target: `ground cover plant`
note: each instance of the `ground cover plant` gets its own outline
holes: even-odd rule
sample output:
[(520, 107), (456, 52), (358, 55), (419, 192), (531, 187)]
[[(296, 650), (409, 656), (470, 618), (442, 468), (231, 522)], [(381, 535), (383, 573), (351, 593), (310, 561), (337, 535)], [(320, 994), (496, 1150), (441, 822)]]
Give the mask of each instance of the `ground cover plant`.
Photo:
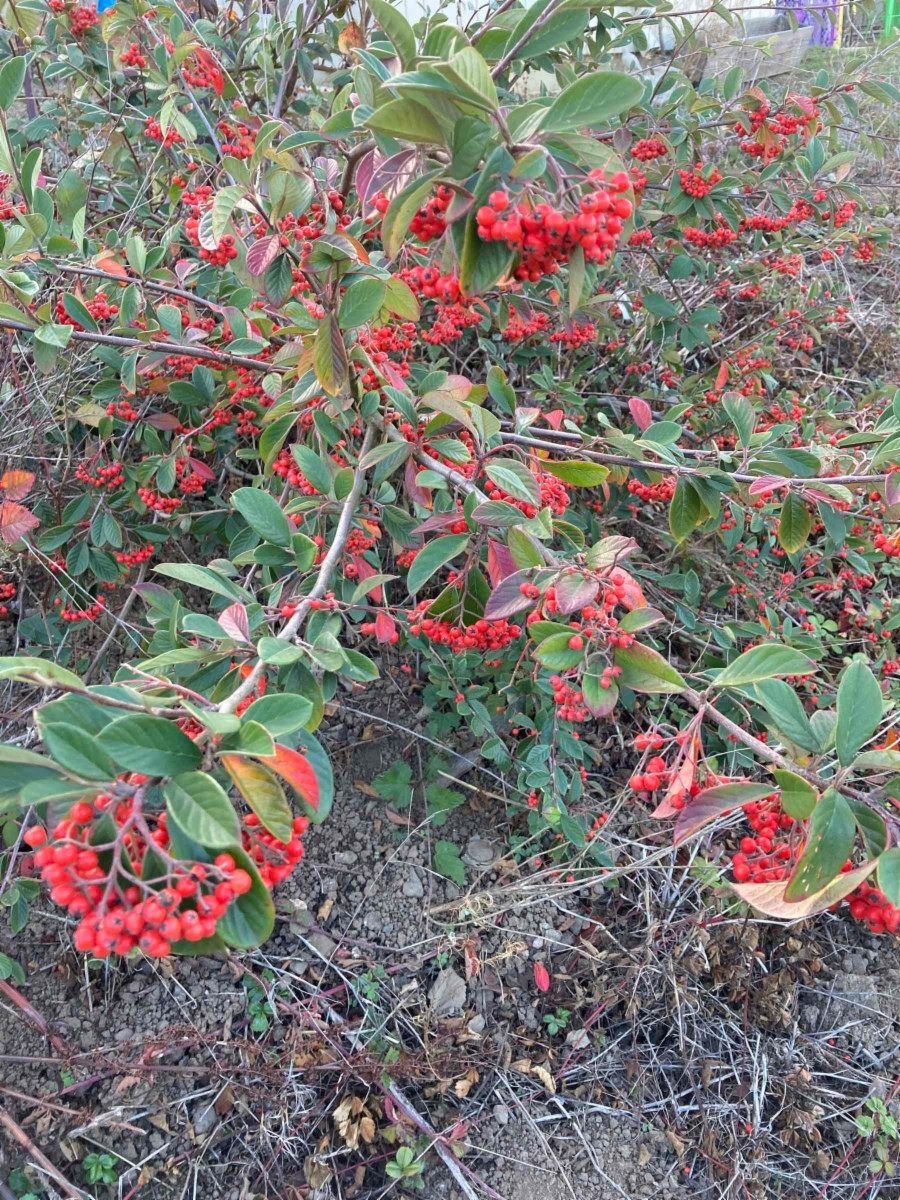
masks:
[[(176, 6), (25, 1), (4, 7), (0, 68), (0, 401), (9, 426), (0, 510), (2, 617), (15, 635), (0, 675), (29, 697), (34, 719), (0, 748), (6, 905), (13, 934), (23, 930), (40, 883), (72, 921), (74, 947), (94, 960), (255, 949), (275, 928), (274, 890), (301, 866), (309, 825), (333, 820), (334, 771), (316, 729), (392, 664), (423, 678), (430, 737), (475, 740), (481, 763), (508, 780), (518, 862), (578, 886), (613, 866), (598, 728), (629, 743), (628, 800), (670, 832), (671, 853), (719, 829), (708, 867), (731, 882), (728, 904), (789, 921), (837, 908), (877, 935), (900, 931), (895, 577), (900, 569), (900, 396), (885, 372), (843, 369), (853, 341), (856, 280), (877, 269), (891, 237), (855, 183), (859, 157), (885, 153), (875, 125), (900, 97), (873, 52), (844, 73), (821, 69), (805, 92), (728, 74), (695, 82), (671, 65), (645, 77), (616, 68), (618, 50), (640, 44), (650, 19), (573, 4), (503, 5), (458, 29), (439, 11), (413, 26), (389, 3), (311, 4), (283, 23), (260, 11), (188, 14)], [(433, 869), (462, 882), (458, 850), (438, 840)], [(439, 826), (460, 795), (433, 783), (428, 815)], [(375, 783), (382, 796), (410, 789), (403, 763)], [(394, 1176), (414, 1178), (418, 1162), (396, 1155)], [(565, 1031), (568, 1010), (556, 1008), (550, 1033)]]

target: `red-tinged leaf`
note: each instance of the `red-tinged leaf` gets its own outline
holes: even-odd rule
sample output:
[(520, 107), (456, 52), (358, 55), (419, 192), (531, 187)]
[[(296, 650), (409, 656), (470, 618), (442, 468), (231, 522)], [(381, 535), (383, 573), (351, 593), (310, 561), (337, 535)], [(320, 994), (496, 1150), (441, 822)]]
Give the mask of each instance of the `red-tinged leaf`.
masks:
[(108, 274), (116, 275), (124, 279), (129, 279), (127, 267), (116, 257), (108, 253), (101, 253), (92, 260), (94, 266)]
[(539, 574), (544, 578), (549, 577), (549, 572), (545, 571), (539, 573), (538, 568), (528, 567), (506, 577), (493, 589), (485, 607), (484, 616), (486, 620), (496, 620), (511, 616), (534, 605), (534, 600), (523, 594), (520, 589), (523, 583), (537, 583)]
[(688, 801), (678, 815), (675, 826), (673, 844), (677, 846), (692, 834), (719, 816), (729, 812), (736, 808), (771, 795), (773, 790), (771, 784), (758, 784), (748, 781), (734, 781), (707, 788)]
[(507, 546), (494, 539), (488, 539), (488, 559), (487, 563), (489, 578), (492, 588), (496, 588), (502, 581), (517, 570), (515, 562)]
[(39, 520), (26, 508), (16, 503), (9, 501), (4, 501), (0, 507), (0, 538), (7, 544), (12, 545), (34, 528), (40, 524)]
[(555, 587), (557, 612), (564, 614), (579, 611), (594, 600), (600, 589), (600, 585), (597, 580), (575, 572), (571, 574), (563, 575), (557, 582)]
[(376, 616), (375, 623), (375, 633), (377, 642), (381, 644), (386, 644), (390, 643), (396, 632), (396, 623), (393, 617), (381, 610)]
[(188, 461), (190, 463), (193, 474), (206, 484), (215, 480), (216, 476), (215, 472), (204, 462), (189, 456)]
[(239, 641), (250, 642), (248, 615), (242, 603), (235, 603), (224, 610), (218, 617), (219, 623), (232, 638)]
[(402, 391), (406, 390), (407, 385), (405, 379), (390, 360), (387, 360), (377, 368), (384, 376), (391, 385)]
[[(143, 418), (146, 423), (159, 430), (168, 431), (178, 428), (181, 423), (175, 415), (164, 413), (155, 413)], [(164, 388), (159, 390), (168, 390), (168, 379), (159, 381), (164, 384)]]
[(199, 65), (206, 70), (207, 76), (211, 79), (214, 90), (219, 98), (223, 95), (224, 83), (223, 75), (214, 57), (207, 50), (200, 48), (194, 52), (194, 57)]
[(888, 476), (885, 482), (885, 502), (887, 506), (892, 506), (900, 503), (900, 472), (891, 472)]
[(430, 490), (420, 486), (417, 482), (419, 467), (411, 456), (406, 461), (404, 468), (404, 476), (407, 494), (412, 501), (428, 509), (432, 508), (432, 495)]
[(694, 734), (662, 799), (652, 814), (654, 818), (663, 819), (676, 815), (680, 810), (673, 801), (682, 800), (689, 795), (694, 779), (701, 748), (699, 736)]
[(646, 431), (653, 422), (653, 413), (648, 403), (642, 397), (631, 397), (629, 400), (629, 410), (633, 419), (641, 431)]
[(543, 414), (545, 420), (555, 431), (559, 429), (565, 416), (564, 410), (551, 410), (550, 412)]
[(857, 868), (839, 875), (820, 890), (799, 901), (785, 901), (784, 896), (788, 881), (759, 884), (730, 884), (738, 896), (754, 909), (770, 917), (788, 920), (800, 920), (825, 911), (855, 890), (876, 868), (877, 859), (872, 859)]
[(31, 472), (20, 470), (5, 471), (0, 479), (0, 488), (4, 493), (4, 499), (11, 501), (17, 501), (23, 499), (31, 490), (35, 481), (35, 475)]
[(621, 599), (621, 604), (630, 611), (635, 609), (647, 607), (647, 601), (639, 583), (627, 572), (620, 568), (619, 569), (624, 578), (620, 586), (624, 590)]
[(723, 361), (718, 368), (715, 384), (715, 390), (721, 390), (727, 382), (729, 375), (729, 369), (727, 361)]
[(536, 962), (534, 966), (534, 978), (536, 986), (542, 992), (548, 992), (551, 982), (549, 972), (542, 962)]
[(412, 530), (413, 535), (418, 535), (443, 529), (455, 523), (460, 519), (458, 512), (446, 512), (433, 515), (422, 522)]
[(777, 490), (788, 486), (789, 481), (781, 476), (771, 475), (763, 475), (750, 484), (749, 491), (749, 495), (756, 495), (765, 492)]
[[(360, 555), (355, 554), (351, 554), (351, 562), (357, 567), (357, 578), (362, 581), (379, 573)], [(378, 603), (382, 602), (383, 598), (383, 590), (381, 585), (377, 585), (366, 593), (370, 599)]]
[(294, 789), (298, 796), (302, 796), (311, 809), (319, 808), (319, 782), (308, 758), (296, 750), (292, 750), (276, 741), (274, 756), (265, 760), (265, 765)]
[(246, 259), (247, 271), (254, 276), (263, 275), (270, 264), (274, 261), (281, 249), (280, 235), (273, 234), (256, 241), (247, 252)]

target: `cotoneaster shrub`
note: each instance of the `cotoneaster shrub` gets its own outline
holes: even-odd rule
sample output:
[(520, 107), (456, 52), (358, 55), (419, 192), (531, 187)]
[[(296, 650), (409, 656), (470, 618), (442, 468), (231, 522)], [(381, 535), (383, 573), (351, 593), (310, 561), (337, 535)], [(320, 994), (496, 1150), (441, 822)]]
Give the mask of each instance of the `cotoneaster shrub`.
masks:
[[(96, 956), (257, 946), (273, 929), (272, 889), (302, 861), (302, 835), (332, 807), (332, 769), (315, 733), (326, 704), (378, 678), (373, 656), (421, 655), (434, 730), (470, 727), (485, 759), (514, 782), (528, 836), (560, 873), (607, 863), (592, 776), (603, 763), (585, 728), (621, 722), (636, 751), (631, 791), (671, 825), (676, 846), (723, 813), (743, 809), (748, 827), (728, 842), (735, 891), (763, 913), (799, 918), (842, 901), (875, 932), (900, 924), (900, 851), (896, 843), (895, 650), (891, 590), (900, 548), (900, 403), (889, 388), (830, 387), (852, 317), (852, 279), (888, 245), (853, 184), (858, 149), (884, 149), (868, 131), (866, 107), (895, 104), (897, 89), (863, 71), (839, 81), (822, 72), (805, 93), (743, 83), (739, 68), (695, 86), (672, 65), (655, 80), (612, 68), (615, 47), (642, 38), (643, 17), (578, 6), (505, 7), (461, 30), (437, 13), (414, 28), (386, 2), (301, 9), (293, 26), (255, 12), (191, 20), (169, 4), (119, 3), (100, 16), (92, 5), (30, 0), (7, 8), (0, 74), (0, 326), (10, 340), (2, 403), (17, 409), (43, 388), (51, 419), (36, 418), (24, 464), (1, 479), (0, 533), (14, 555), (1, 596), (28, 652), (0, 663), (2, 677), (48, 691), (33, 713), (40, 748), (0, 747), (0, 789), (22, 877), (6, 894), (14, 929), (22, 928), (36, 873), (76, 922), (75, 946)], [(531, 68), (556, 71), (555, 95), (521, 100)], [(91, 682), (116, 640), (129, 647), (110, 684)], [(38, 616), (16, 604), (21, 579), (41, 595)]]

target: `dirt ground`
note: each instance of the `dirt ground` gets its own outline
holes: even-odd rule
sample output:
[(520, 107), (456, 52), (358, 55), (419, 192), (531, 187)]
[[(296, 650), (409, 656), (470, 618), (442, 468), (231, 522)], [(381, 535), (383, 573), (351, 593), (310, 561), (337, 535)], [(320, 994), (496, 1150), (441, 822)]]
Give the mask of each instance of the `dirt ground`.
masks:
[[(859, 1143), (852, 1120), (869, 1094), (892, 1100), (900, 1079), (900, 956), (891, 944), (866, 937), (839, 915), (793, 930), (731, 914), (712, 897), (696, 861), (659, 853), (663, 834), (635, 810), (616, 810), (608, 836), (619, 874), (615, 882), (597, 871), (578, 885), (530, 874), (504, 856), (511, 831), (495, 778), (475, 772), (455, 785), (466, 798), (439, 830), (425, 823), (418, 796), (408, 811), (376, 797), (370, 781), (401, 759), (422, 776), (421, 704), (405, 676), (388, 673), (383, 685), (347, 700), (347, 710), (322, 726), (322, 738), (335, 764), (336, 800), (330, 820), (310, 833), (303, 868), (277, 893), (278, 921), (273, 939), (255, 955), (84, 965), (58, 912), (41, 909), (17, 938), (0, 925), (0, 947), (26, 970), (21, 992), (37, 1014), (32, 1020), (9, 994), (0, 998), (0, 1103), (32, 1143), (31, 1151), (5, 1139), (0, 1179), (18, 1167), (50, 1197), (68, 1194), (34, 1162), (37, 1147), (74, 1189), (85, 1188), (81, 1162), (88, 1153), (110, 1153), (118, 1182), (81, 1191), (97, 1197), (339, 1198), (419, 1195), (459, 1200), (481, 1195), (508, 1200), (629, 1200), (652, 1196), (853, 1197), (900, 1194), (886, 1175), (869, 1180), (870, 1147)], [(430, 869), (437, 836), (458, 846), (467, 868), (462, 889)], [(397, 1181), (384, 1172), (396, 1152), (398, 1129), (415, 1150), (422, 1174)], [(549, 990), (538, 989), (536, 966), (547, 968)]]

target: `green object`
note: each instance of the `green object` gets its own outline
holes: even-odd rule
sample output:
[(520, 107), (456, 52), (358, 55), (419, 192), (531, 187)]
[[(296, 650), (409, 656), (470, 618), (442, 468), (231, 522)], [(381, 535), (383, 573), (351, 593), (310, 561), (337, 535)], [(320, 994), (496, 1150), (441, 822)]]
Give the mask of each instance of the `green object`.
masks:
[(895, 0), (885, 0), (884, 15), (884, 26), (883, 39), (888, 40), (892, 37), (896, 15)]

